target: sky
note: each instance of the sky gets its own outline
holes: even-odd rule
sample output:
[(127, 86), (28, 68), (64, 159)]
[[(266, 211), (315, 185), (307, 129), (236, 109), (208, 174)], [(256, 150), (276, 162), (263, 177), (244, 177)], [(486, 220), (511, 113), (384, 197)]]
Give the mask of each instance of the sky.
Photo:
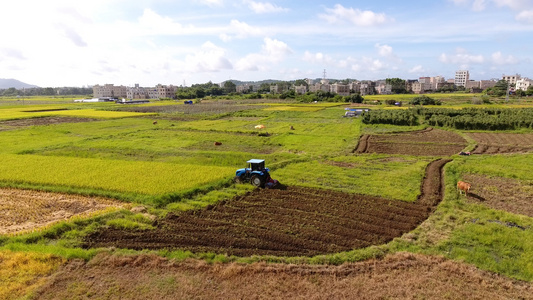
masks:
[(415, 79), (428, 76), (454, 77), (456, 70), (469, 70), (471, 80), (490, 79), (515, 74), (533, 78), (533, 0), (463, 0), (363, 1), (235, 0), (99, 0), (83, 1), (61, 0), (17, 0), (0, 3), (2, 14), (0, 21), (0, 78), (11, 78), (42, 87), (87, 86), (102, 84), (154, 86), (158, 84), (189, 86), (196, 83), (219, 83), (231, 79), (244, 81), (313, 79), (323, 77), (325, 69), (327, 78), (340, 79), (375, 80), (389, 78)]

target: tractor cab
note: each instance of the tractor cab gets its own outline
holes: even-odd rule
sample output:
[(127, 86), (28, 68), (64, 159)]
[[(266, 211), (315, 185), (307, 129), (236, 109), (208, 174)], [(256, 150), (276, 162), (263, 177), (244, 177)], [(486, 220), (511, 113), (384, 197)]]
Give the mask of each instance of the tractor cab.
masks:
[(263, 170), (265, 170), (269, 173), (269, 169), (265, 169), (265, 160), (259, 159), (252, 159), (248, 161), (247, 160), (248, 168), (251, 172), (257, 171), (259, 172), (263, 172)]
[(257, 187), (271, 187), (277, 184), (277, 181), (272, 179), (269, 174), (270, 170), (269, 168), (265, 168), (265, 160), (261, 159), (250, 159), (247, 163), (247, 167), (236, 170), (236, 175), (233, 180), (237, 183), (249, 182), (253, 185)]

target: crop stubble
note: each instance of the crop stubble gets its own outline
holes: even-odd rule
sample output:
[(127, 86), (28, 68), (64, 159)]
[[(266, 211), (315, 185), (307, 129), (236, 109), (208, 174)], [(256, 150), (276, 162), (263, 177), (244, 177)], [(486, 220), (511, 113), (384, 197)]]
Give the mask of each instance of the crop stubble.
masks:
[(135, 255), (119, 256), (102, 253), (89, 262), (74, 259), (65, 265), (42, 287), (35, 294), (37, 299), (88, 298), (110, 298), (143, 299), (266, 299), (439, 299), (532, 299), (533, 287), (530, 283), (516, 281), (463, 264), (438, 257), (406, 253), (397, 253), (378, 260), (344, 264), (340, 266), (320, 265), (268, 264), (264, 263), (244, 264), (209, 264), (203, 261), (195, 260), (176, 262), (153, 255)]
[(15, 233), (23, 231), (32, 230), (59, 221), (68, 219), (74, 216), (80, 216), (89, 214), (112, 207), (120, 207), (124, 204), (117, 201), (98, 197), (90, 197), (37, 191), (2, 188), (0, 191), (0, 221), (0, 234)]

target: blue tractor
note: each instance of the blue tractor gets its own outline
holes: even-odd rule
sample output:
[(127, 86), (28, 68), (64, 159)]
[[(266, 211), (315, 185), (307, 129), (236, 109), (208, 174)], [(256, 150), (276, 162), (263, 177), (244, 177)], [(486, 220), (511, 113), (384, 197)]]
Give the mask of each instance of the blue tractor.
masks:
[(265, 167), (265, 161), (261, 159), (252, 159), (246, 162), (248, 164), (247, 168), (242, 168), (237, 170), (234, 179), (235, 183), (242, 183), (249, 182), (253, 185), (257, 187), (265, 188), (272, 188), (280, 183), (276, 180), (272, 179), (269, 173), (270, 169)]

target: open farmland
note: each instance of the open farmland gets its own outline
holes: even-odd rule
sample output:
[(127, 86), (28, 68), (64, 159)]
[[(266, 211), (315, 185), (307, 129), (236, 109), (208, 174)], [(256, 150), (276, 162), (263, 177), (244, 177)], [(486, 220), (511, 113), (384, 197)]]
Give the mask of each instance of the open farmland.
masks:
[[(146, 110), (158, 113), (124, 118), (88, 118), (92, 122), (78, 122), (73, 116), (1, 121), (0, 128), (0, 185), (61, 192), (69, 194), (47, 193), (29, 201), (37, 210), (32, 214), (19, 208), (27, 201), (20, 198), (3, 206), (10, 209), (11, 225), (26, 225), (30, 217), (60, 215), (62, 222), (35, 222), (32, 233), (0, 234), (0, 252), (13, 251), (29, 258), (31, 252), (41, 252), (51, 261), (66, 261), (56, 274), (28, 286), (27, 296), (39, 285), (32, 299), (91, 297), (155, 299), (179, 298), (180, 293), (208, 298), (223, 295), (236, 298), (257, 295), (326, 295), (348, 297), (357, 294), (369, 298), (486, 298), (503, 297), (528, 299), (532, 288), (533, 219), (531, 213), (531, 156), (528, 152), (530, 129), (522, 129), (520, 134), (497, 132), (462, 132), (458, 130), (426, 129), (422, 126), (364, 125), (359, 118), (343, 118), (344, 106), (300, 105), (275, 101), (271, 103), (224, 103), (187, 106), (169, 103), (145, 105)], [(265, 158), (273, 178), (281, 180), (281, 189), (256, 190), (249, 184), (235, 185), (231, 182), (235, 169), (243, 167), (249, 158)], [(525, 149), (508, 154), (457, 156), (457, 152), (490, 142), (502, 145)], [(124, 208), (93, 212), (101, 203), (69, 204), (61, 200), (78, 194), (116, 198), (108, 201)], [(455, 186), (458, 179), (473, 183), (468, 197), (458, 195)], [(142, 106), (108, 105), (111, 110), (136, 110)], [(6, 276), (15, 276), (8, 289), (23, 276), (10, 269)], [(58, 265), (54, 262), (50, 271), (35, 274), (47, 277)], [(366, 151), (354, 151), (367, 141)], [(261, 123), (266, 129), (254, 128)]]
[(197, 252), (214, 252), (240, 256), (263, 255), (288, 256), (309, 256), (346, 251), (385, 243), (413, 229), (422, 222), (443, 198), (442, 169), (447, 160), (435, 160), (427, 168), (419, 199), (414, 203), (330, 191), (299, 188), (290, 188), (286, 190), (257, 190), (245, 196), (202, 209), (169, 216), (157, 222), (158, 230), (137, 231), (117, 230), (108, 228), (90, 235), (86, 240), (86, 247), (116, 247), (140, 250), (145, 249), (171, 249), (175, 248)]

